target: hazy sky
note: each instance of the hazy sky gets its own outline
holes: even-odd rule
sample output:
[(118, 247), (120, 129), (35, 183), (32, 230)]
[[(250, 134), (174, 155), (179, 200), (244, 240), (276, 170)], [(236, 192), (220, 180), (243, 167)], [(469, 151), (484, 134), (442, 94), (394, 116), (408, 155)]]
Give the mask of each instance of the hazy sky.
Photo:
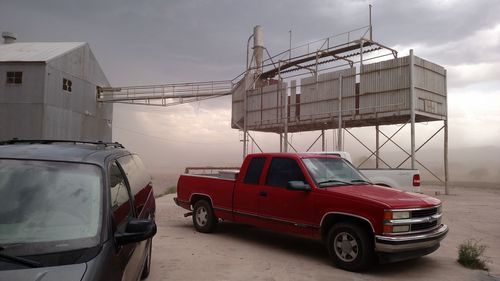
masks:
[[(19, 41), (87, 41), (113, 86), (139, 85), (232, 79), (244, 70), (246, 41), (256, 24), (263, 25), (265, 45), (272, 52), (288, 49), (288, 31), (292, 29), (294, 45), (340, 33), (368, 24), (368, 3), (373, 4), (374, 39), (398, 50), (404, 56), (411, 47), (416, 55), (444, 66), (448, 71), (448, 95), (450, 122), (450, 148), (477, 146), (497, 146), (500, 139), (500, 5), (498, 0), (449, 1), (275, 1), (170, 1), (48, 0), (44, 1), (0, 0), (0, 31), (16, 32)], [(230, 129), (230, 99), (224, 98), (169, 108), (117, 105), (114, 109), (113, 134), (115, 139), (143, 155), (147, 163), (156, 169), (173, 169), (192, 164), (237, 164), (241, 156), (240, 132)], [(268, 151), (278, 149), (277, 135), (257, 134), (258, 142)], [(292, 141), (299, 148), (305, 150), (318, 133), (293, 134)], [(441, 125), (428, 123), (417, 126), (419, 145)], [(359, 149), (350, 139), (345, 148)], [(430, 145), (437, 147), (443, 143), (439, 138)], [(390, 133), (398, 128), (389, 125), (385, 130)], [(372, 128), (359, 131), (363, 136)], [(333, 136), (329, 133), (329, 148)]]

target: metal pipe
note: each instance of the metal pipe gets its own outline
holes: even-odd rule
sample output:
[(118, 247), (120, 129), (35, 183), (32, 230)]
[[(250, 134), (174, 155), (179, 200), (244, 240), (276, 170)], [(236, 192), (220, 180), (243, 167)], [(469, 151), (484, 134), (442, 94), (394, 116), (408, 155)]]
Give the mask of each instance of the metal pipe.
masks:
[(343, 150), (342, 133), (342, 83), (343, 85), (342, 79), (342, 75), (340, 75), (339, 78), (339, 97), (338, 102), (339, 100), (338, 107), (339, 114), (338, 119), (338, 150), (341, 151)]
[(379, 134), (380, 130), (379, 129), (379, 125), (377, 125), (375, 126), (376, 134), (376, 165), (377, 170), (379, 167), (379, 151), (380, 147), (379, 142)]
[(249, 48), (250, 40), (253, 38), (254, 34), (250, 35), (250, 36), (247, 41), (247, 45), (246, 60), (246, 70), (250, 69), (249, 68)]
[[(282, 97), (282, 103), (283, 101), (283, 96), (284, 98), (284, 117), (283, 114), (283, 110), (281, 113), (284, 119), (284, 152), (288, 152), (288, 95), (285, 87), (284, 92), (281, 86), (282, 86), (282, 82), (281, 75), (280, 71), (278, 71), (279, 82), (278, 87), (279, 90), (278, 95)], [(281, 66), (281, 62), (280, 60), (280, 64)]]
[(263, 31), (262, 26), (258, 25), (254, 27), (254, 53), (256, 65), (256, 70), (257, 74), (261, 74), (263, 69), (263, 52), (264, 46), (263, 35)]
[(322, 146), (322, 151), (325, 152), (325, 135), (324, 130), (321, 130)]
[(283, 152), (283, 137), (282, 133), (279, 133), (280, 143), (280, 152)]
[(444, 76), (445, 82), (446, 106), (446, 118), (444, 121), (444, 162), (445, 190), (445, 194), (448, 195), (450, 194), (449, 185), (448, 187), (449, 176), (448, 155), (448, 136), (449, 138), (448, 131), (448, 113), (447, 92), (447, 73), (445, 68), (445, 74)]
[(416, 119), (415, 112), (415, 106), (416, 108), (415, 102), (414, 81), (414, 60), (413, 49), (410, 49), (410, 69), (409, 73), (410, 77), (409, 76), (410, 87), (409, 92), (410, 96), (410, 100), (411, 122), (411, 169), (415, 169), (415, 117)]
[(369, 4), (369, 28), (370, 40), (373, 40), (372, 35), (373, 35), (372, 32), (372, 6), (373, 5)]

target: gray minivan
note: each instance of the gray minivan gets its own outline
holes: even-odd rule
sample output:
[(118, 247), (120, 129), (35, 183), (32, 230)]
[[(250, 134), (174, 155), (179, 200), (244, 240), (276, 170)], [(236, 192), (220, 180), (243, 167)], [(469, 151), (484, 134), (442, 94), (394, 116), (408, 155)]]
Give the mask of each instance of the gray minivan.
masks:
[(0, 143), (0, 280), (58, 280), (137, 280), (148, 276), (151, 264), (152, 238), (156, 234), (155, 213), (155, 202), (151, 179), (141, 159), (128, 151), (119, 143), (64, 141), (34, 141), (13, 140)]

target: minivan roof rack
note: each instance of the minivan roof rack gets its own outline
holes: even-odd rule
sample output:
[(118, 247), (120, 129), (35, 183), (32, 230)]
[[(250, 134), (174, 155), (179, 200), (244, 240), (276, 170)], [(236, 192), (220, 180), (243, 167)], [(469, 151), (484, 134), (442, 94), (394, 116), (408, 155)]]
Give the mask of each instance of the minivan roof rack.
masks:
[(110, 142), (94, 141), (90, 141), (68, 140), (49, 140), (51, 139), (43, 140), (27, 140), (15, 138), (14, 138), (10, 140), (0, 141), (0, 145), (5, 145), (22, 143), (27, 144), (43, 144), (62, 143), (83, 144), (87, 144), (98, 145), (106, 147), (123, 148), (125, 148), (121, 143), (117, 142)]

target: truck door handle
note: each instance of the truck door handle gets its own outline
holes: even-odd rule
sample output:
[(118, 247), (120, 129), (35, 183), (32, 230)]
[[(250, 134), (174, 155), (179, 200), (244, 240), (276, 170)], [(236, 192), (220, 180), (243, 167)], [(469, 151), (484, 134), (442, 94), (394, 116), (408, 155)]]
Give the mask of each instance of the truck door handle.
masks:
[(259, 196), (266, 197), (267, 196), (267, 192), (263, 191), (260, 191), (259, 194)]

